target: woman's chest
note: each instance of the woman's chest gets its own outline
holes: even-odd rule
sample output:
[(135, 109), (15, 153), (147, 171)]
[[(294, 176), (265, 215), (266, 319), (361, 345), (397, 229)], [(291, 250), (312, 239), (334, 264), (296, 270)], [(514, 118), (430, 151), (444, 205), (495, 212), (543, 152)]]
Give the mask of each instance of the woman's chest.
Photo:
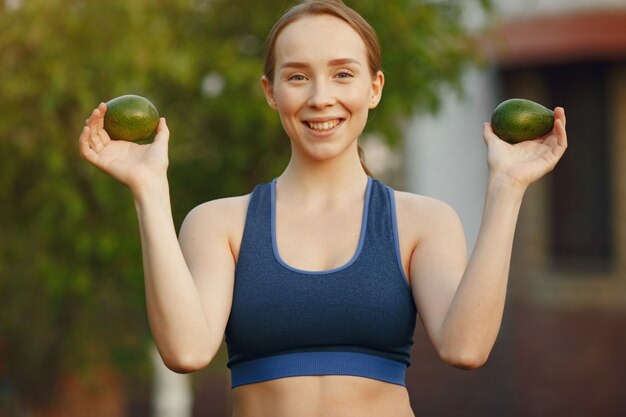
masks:
[(362, 240), (363, 224), (363, 216), (359, 208), (350, 207), (321, 210), (300, 210), (296, 212), (287, 207), (278, 206), (276, 215), (274, 233), (274, 243), (279, 257), (286, 264), (297, 269), (312, 271), (327, 271), (343, 266), (353, 258)]

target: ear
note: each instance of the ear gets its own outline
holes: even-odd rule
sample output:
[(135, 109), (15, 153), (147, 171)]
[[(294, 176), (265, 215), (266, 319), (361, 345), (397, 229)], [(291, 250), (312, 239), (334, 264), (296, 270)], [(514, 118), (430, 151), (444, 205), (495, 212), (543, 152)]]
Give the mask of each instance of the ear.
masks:
[(384, 75), (382, 71), (378, 71), (376, 75), (372, 81), (371, 88), (371, 94), (370, 99), (369, 108), (372, 109), (376, 108), (380, 101), (382, 97), (382, 93), (385, 81)]
[(269, 106), (274, 109), (277, 109), (277, 104), (274, 97), (274, 90), (273, 85), (268, 79), (266, 76), (262, 76), (261, 80), (266, 100)]

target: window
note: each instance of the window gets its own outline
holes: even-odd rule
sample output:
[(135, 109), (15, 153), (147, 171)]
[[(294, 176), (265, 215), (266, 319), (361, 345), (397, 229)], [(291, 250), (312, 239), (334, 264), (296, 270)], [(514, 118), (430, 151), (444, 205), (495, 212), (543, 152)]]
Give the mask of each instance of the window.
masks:
[(552, 254), (556, 265), (567, 264), (574, 266), (608, 266), (612, 258), (612, 212), (610, 154), (611, 133), (609, 123), (607, 80), (607, 66), (599, 63), (590, 63), (555, 67), (544, 70), (551, 106), (560, 105), (566, 108), (568, 140), (572, 144), (556, 170), (551, 174), (551, 198)]
[(551, 261), (556, 268), (609, 268), (613, 259), (611, 159), (611, 134), (609, 120), (608, 70), (611, 64), (599, 62), (589, 62), (502, 71), (505, 98), (522, 97), (538, 101), (550, 108), (560, 105), (566, 109), (569, 147), (558, 167), (547, 179), (550, 183), (548, 205), (550, 230), (547, 231)]

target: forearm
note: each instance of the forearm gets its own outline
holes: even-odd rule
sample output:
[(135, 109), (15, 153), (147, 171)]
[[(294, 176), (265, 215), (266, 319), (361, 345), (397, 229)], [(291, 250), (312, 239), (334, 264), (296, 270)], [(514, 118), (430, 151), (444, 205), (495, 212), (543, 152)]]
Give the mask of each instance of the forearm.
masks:
[(486, 360), (499, 332), (504, 309), (514, 234), (517, 220), (525, 187), (517, 183), (495, 176), (490, 176), (488, 185), (482, 222), (475, 246), (443, 324), (441, 335), (441, 348), (443, 355), (460, 358), (461, 366), (464, 362), (481, 364)]
[(206, 350), (211, 345), (208, 322), (196, 286), (184, 258), (177, 236), (172, 216), (167, 179), (164, 178), (134, 193), (141, 237), (148, 319), (155, 341), (166, 364), (176, 370), (185, 371), (195, 368), (197, 364), (210, 360), (210, 353)]
[(448, 362), (483, 364), (493, 346), (500, 328), (504, 308), (514, 234), (523, 195), (527, 187), (554, 169), (567, 147), (567, 136), (565, 130), (565, 116), (563, 108), (557, 107), (554, 114), (555, 121), (553, 130), (544, 136), (512, 145), (505, 143), (496, 136), (488, 122), (484, 124), (483, 138), (487, 146), (490, 174), (482, 223), (473, 253), (457, 286), (449, 306), (443, 314), (444, 318), (432, 325), (436, 345), (442, 357), (455, 358)]

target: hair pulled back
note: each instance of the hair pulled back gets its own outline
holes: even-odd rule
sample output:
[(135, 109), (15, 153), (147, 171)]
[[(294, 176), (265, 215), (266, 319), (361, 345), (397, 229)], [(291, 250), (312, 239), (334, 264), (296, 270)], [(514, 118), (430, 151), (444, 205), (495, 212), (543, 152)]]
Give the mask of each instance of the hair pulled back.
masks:
[(359, 35), (364, 42), (367, 50), (370, 70), (373, 77), (382, 69), (380, 44), (376, 33), (369, 23), (358, 13), (346, 5), (340, 0), (305, 0), (289, 9), (279, 18), (270, 31), (266, 39), (265, 48), (264, 74), (270, 83), (274, 82), (276, 58), (275, 60), (275, 46), (278, 36), (286, 26), (302, 17), (320, 15), (329, 15), (334, 16), (344, 21), (352, 27)]
[[(268, 34), (265, 45), (264, 75), (270, 84), (274, 83), (276, 61), (275, 54), (275, 45), (278, 37), (284, 28), (295, 21), (306, 16), (329, 15), (339, 18), (352, 27), (359, 35), (365, 44), (368, 56), (370, 73), (374, 78), (382, 69), (381, 48), (377, 34), (368, 22), (358, 13), (346, 5), (340, 0), (305, 0), (286, 11), (276, 22)], [(367, 175), (372, 175), (365, 162), (364, 150), (359, 142), (358, 151), (361, 164)]]

